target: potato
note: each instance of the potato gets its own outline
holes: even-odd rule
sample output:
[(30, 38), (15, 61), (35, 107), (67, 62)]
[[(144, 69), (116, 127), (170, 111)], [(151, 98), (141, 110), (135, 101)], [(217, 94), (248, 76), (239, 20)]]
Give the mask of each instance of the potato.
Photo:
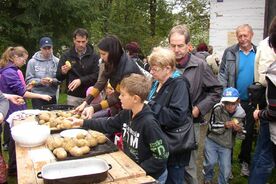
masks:
[(71, 68), (72, 67), (70, 61), (67, 60), (65, 63), (65, 65), (69, 68)]
[(86, 140), (82, 139), (77, 139), (76, 144), (79, 148), (80, 147), (84, 146), (88, 144)]
[(104, 144), (107, 140), (106, 136), (102, 135), (97, 137), (96, 138), (98, 143), (100, 144)]
[(232, 121), (236, 124), (240, 123), (239, 122), (237, 118), (233, 118)]
[(94, 147), (98, 145), (97, 139), (93, 137), (85, 139), (88, 141), (89, 145), (89, 147)]
[(83, 154), (85, 154), (89, 153), (90, 149), (88, 146), (84, 146), (80, 148)]
[(69, 151), (72, 156), (78, 157), (83, 155), (83, 153), (81, 149), (82, 148), (80, 148), (76, 146), (74, 147), (70, 150)]
[(78, 133), (76, 137), (78, 139), (84, 139), (85, 137), (85, 135), (81, 133)]
[(67, 153), (64, 148), (60, 147), (61, 148), (56, 148), (53, 152), (57, 157), (59, 159), (63, 159), (67, 157)]
[(72, 140), (69, 141), (63, 144), (63, 146), (66, 151), (70, 151), (72, 148), (76, 146), (76, 143)]
[(50, 116), (47, 112), (43, 112), (41, 113), (40, 113), (38, 117), (39, 117), (40, 120), (44, 120), (45, 122), (49, 121), (50, 117)]
[(43, 119), (39, 120), (39, 122), (38, 123), (42, 125), (43, 124), (45, 124), (45, 120), (41, 120)]
[(71, 121), (67, 120), (63, 120), (63, 123), (61, 124), (63, 128), (68, 129), (72, 128), (72, 124)]
[(53, 143), (54, 148), (56, 148), (61, 147), (63, 142), (63, 138), (57, 137), (55, 137)]
[(50, 150), (54, 150), (55, 148), (53, 145), (54, 140), (53, 137), (48, 137), (46, 141), (46, 145)]
[(50, 121), (50, 127), (53, 128), (51, 127), (56, 127), (57, 126), (57, 122), (55, 121)]

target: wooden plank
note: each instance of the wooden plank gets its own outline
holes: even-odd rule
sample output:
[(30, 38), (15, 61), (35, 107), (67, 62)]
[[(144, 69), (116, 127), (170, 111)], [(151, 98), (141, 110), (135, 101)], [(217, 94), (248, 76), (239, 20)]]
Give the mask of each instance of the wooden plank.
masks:
[(17, 169), (17, 176), (18, 184), (35, 184), (36, 182), (36, 177), (32, 161), (31, 160), (28, 155), (29, 148), (24, 148), (17, 145), (16, 146), (16, 151)]
[(156, 183), (156, 180), (150, 176), (142, 176), (140, 177), (132, 178), (124, 180), (123, 180), (112, 182), (112, 184), (145, 184)]
[[(144, 176), (146, 175), (145, 171), (132, 160), (125, 154), (121, 151), (117, 151), (119, 152), (110, 153), (114, 160), (120, 164), (123, 169), (124, 170), (119, 170), (118, 172), (126, 171), (127, 172), (129, 177), (127, 178), (130, 178)], [(127, 179), (122, 177), (121, 177), (120, 179)]]

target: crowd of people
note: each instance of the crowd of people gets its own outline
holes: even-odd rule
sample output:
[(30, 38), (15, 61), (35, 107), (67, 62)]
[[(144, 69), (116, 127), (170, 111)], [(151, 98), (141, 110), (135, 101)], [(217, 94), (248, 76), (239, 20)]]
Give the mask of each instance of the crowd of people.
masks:
[[(43, 105), (58, 104), (59, 86), (64, 80), (66, 84), (67, 105), (74, 106), (74, 113), (81, 114), (84, 119), (68, 118), (74, 124), (89, 129), (93, 129), (111, 135), (119, 135), (121, 139), (121, 149), (134, 161), (161, 184), (196, 184), (200, 183), (197, 169), (198, 151), (195, 147), (185, 147), (180, 144), (174, 145), (167, 144), (173, 139), (182, 140), (189, 135), (194, 137), (194, 144), (199, 144), (200, 135), (205, 133), (203, 171), (204, 184), (210, 184), (214, 182), (214, 168), (217, 162), (219, 166), (218, 184), (227, 184), (232, 175), (233, 150), (236, 138), (242, 139), (239, 157), (239, 161), (241, 165), (241, 175), (248, 177), (249, 183), (266, 183), (275, 165), (276, 145), (275, 125), (273, 124), (275, 120), (276, 56), (276, 16), (270, 25), (269, 36), (257, 47), (251, 42), (254, 34), (251, 26), (247, 24), (240, 25), (236, 29), (237, 44), (226, 48), (221, 59), (211, 46), (204, 43), (199, 44), (194, 52), (191, 51), (191, 36), (187, 25), (177, 25), (170, 30), (168, 36), (168, 47), (154, 47), (147, 58), (141, 58), (141, 50), (138, 42), (130, 42), (124, 47), (118, 37), (114, 35), (109, 35), (102, 38), (95, 49), (89, 42), (88, 30), (81, 28), (76, 29), (73, 34), (73, 46), (63, 53), (60, 59), (53, 55), (53, 40), (49, 37), (42, 37), (39, 42), (39, 49), (27, 63), (28, 53), (22, 46), (8, 47), (2, 55), (0, 62), (0, 122), (3, 122), (4, 134), (3, 146), (8, 147), (9, 155), (9, 162), (8, 173), (11, 177), (17, 173), (16, 167), (15, 144), (10, 134), (10, 127), (6, 120), (11, 113), (27, 109), (25, 98), (31, 98), (33, 109), (40, 109)], [(267, 87), (267, 104), (260, 105), (252, 102), (251, 98), (248, 94), (248, 88), (258, 82)], [(256, 119), (260, 121), (260, 132), (255, 150), (252, 145)], [(207, 132), (200, 132), (200, 125), (207, 122), (208, 126)], [(27, 62), (26, 79), (20, 69)], [(191, 128), (183, 130), (184, 125), (192, 124), (192, 133), (187, 134)], [(254, 158), (250, 156), (254, 151)]]

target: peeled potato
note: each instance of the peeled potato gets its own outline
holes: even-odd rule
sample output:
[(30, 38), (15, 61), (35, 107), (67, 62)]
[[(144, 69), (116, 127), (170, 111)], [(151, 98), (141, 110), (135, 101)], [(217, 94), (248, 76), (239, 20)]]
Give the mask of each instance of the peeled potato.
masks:
[(70, 61), (67, 60), (65, 63), (66, 66), (70, 68), (72, 67)]
[(238, 119), (234, 118), (231, 120), (236, 124), (240, 123), (239, 122)]

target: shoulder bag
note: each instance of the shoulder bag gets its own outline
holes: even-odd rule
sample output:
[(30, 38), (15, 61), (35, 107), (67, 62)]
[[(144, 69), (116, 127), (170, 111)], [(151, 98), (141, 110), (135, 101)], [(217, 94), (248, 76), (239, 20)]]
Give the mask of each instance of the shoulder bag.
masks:
[[(169, 146), (169, 152), (172, 154), (184, 153), (183, 152), (197, 149), (197, 145), (196, 141), (195, 134), (194, 126), (191, 111), (192, 111), (192, 107), (190, 98), (190, 94), (189, 96), (189, 102), (190, 114), (187, 119), (188, 120), (181, 125), (182, 126), (172, 129), (162, 129), (165, 135), (167, 142)], [(164, 106), (168, 106), (170, 100), (172, 96), (173, 91), (175, 88), (173, 85), (169, 90), (167, 97), (164, 101), (164, 105), (162, 104)]]

